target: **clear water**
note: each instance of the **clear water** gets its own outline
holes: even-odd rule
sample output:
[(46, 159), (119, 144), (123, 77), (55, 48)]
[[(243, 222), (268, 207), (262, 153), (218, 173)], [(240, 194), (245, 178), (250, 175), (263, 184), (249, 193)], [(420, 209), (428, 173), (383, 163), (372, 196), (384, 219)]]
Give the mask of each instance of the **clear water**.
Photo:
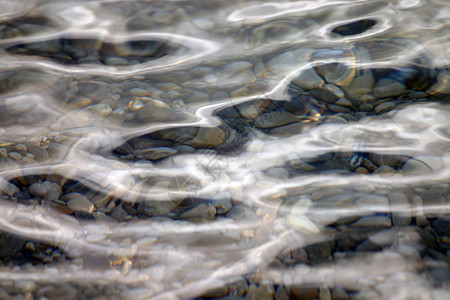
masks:
[(256, 2), (252, 1), (22, 1), (0, 0), (0, 299), (169, 299), (239, 297), (251, 299), (450, 299), (450, 233), (449, 229), (450, 179), (450, 107), (450, 6), (446, 0)]

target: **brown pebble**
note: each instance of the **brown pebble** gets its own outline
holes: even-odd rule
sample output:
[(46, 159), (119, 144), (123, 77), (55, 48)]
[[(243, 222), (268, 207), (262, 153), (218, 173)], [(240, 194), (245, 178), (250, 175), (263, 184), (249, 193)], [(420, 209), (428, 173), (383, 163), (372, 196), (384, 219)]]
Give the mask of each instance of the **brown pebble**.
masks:
[(294, 285), (292, 286), (291, 287), (291, 297), (295, 299), (302, 300), (308, 300), (317, 299), (319, 296), (318, 288), (299, 285)]
[(355, 173), (362, 174), (368, 174), (369, 172), (366, 168), (362, 167), (357, 167), (359, 168), (355, 169)]

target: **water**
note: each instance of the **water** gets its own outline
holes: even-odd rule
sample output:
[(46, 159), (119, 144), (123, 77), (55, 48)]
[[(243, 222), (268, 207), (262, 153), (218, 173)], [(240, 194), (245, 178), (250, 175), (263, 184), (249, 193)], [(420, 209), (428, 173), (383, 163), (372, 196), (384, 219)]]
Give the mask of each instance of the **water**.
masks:
[(1, 1), (0, 6), (0, 230), (0, 294), (2, 299), (169, 299), (239, 297), (254, 299), (450, 299), (449, 173), (450, 30), (450, 7), (445, 0), (256, 2), (250, 1)]

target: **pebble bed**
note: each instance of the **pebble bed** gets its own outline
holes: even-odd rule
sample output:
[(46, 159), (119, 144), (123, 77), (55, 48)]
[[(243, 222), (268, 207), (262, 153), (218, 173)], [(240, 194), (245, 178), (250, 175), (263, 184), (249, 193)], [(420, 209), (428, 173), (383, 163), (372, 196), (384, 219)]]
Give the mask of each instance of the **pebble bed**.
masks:
[[(449, 139), (450, 68), (446, 43), (427, 38), (426, 26), (414, 25), (413, 13), (404, 13), (404, 23), (389, 25), (388, 18), (411, 8), (401, 1), (367, 2), (339, 10), (332, 2), (305, 12), (286, 2), (284, 19), (271, 10), (275, 4), (256, 5), (238, 0), (226, 4), (213, 0), (199, 7), (188, 2), (175, 5), (168, 2), (96, 3), (98, 7), (87, 4), (75, 7), (42, 3), (0, 22), (0, 121), (0, 299), (318, 299), (325, 300), (368, 299), (445, 299), (450, 297), (450, 226)], [(73, 14), (89, 19), (114, 18), (109, 33), (73, 26)], [(431, 23), (425, 13), (436, 16), (435, 23), (448, 25), (439, 12), (446, 5), (437, 0), (435, 4), (422, 7), (424, 23)], [(433, 34), (445, 38), (445, 30), (436, 25)], [(314, 37), (326, 35), (327, 39), (317, 42)]]

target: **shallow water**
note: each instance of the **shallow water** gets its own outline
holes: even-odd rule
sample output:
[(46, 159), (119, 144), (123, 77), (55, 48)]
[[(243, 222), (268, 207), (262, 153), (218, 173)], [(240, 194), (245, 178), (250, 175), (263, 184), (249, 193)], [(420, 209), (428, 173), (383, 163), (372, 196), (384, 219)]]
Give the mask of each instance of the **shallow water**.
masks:
[(275, 299), (450, 299), (450, 238), (448, 210), (450, 202), (450, 107), (450, 7), (445, 0), (256, 2), (250, 1), (16, 1), (0, 0), (0, 299), (184, 299), (188, 298)]

